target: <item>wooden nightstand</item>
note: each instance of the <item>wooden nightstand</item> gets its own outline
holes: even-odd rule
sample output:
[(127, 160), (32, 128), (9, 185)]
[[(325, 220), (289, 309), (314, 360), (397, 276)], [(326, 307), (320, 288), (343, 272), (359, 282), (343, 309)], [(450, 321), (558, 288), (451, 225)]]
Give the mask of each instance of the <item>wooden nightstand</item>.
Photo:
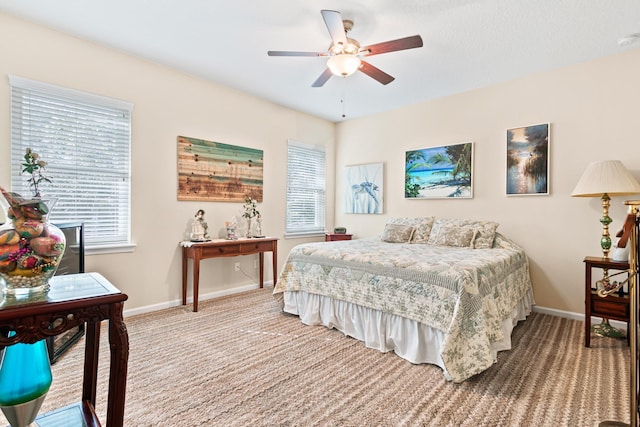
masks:
[(326, 233), (325, 236), (325, 241), (327, 242), (331, 241), (335, 241), (352, 240), (352, 234), (336, 233)]
[[(597, 290), (592, 287), (592, 268), (596, 268), (621, 271), (630, 269), (628, 262), (622, 261), (615, 261), (609, 258), (595, 257), (587, 257), (584, 259), (585, 267), (585, 347), (590, 347), (591, 321), (591, 316), (600, 317), (604, 319), (612, 319), (627, 322), (627, 342), (629, 339), (629, 317), (630, 313), (628, 293), (624, 293), (601, 297), (597, 294)], [(619, 282), (625, 279), (618, 279)]]

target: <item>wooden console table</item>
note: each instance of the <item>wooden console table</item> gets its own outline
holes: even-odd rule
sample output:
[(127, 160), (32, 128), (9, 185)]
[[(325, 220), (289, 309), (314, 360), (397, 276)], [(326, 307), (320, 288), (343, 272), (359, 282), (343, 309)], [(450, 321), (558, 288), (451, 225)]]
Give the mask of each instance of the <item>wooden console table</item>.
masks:
[(275, 287), (277, 276), (277, 238), (268, 238), (259, 238), (232, 240), (226, 240), (222, 239), (205, 242), (192, 242), (191, 246), (182, 246), (182, 305), (186, 305), (187, 293), (187, 279), (188, 259), (193, 259), (193, 311), (198, 312), (198, 300), (199, 278), (200, 260), (204, 259), (222, 257), (231, 257), (254, 254), (259, 254), (259, 263), (260, 285), (262, 289), (264, 282), (264, 252), (272, 252), (273, 283)]
[(73, 328), (86, 323), (86, 339), (82, 396), (82, 402), (39, 416), (36, 421), (40, 427), (55, 425), (96, 427), (101, 425), (95, 411), (100, 333), (100, 322), (109, 319), (110, 369), (106, 427), (122, 427), (124, 418), (126, 383), (128, 365), (129, 343), (127, 331), (123, 319), (123, 305), (128, 296), (122, 293), (97, 272), (59, 276), (50, 279), (51, 288), (47, 294), (35, 295), (24, 299), (0, 295), (0, 329), (4, 331), (15, 331), (15, 335), (10, 337), (0, 334), (0, 345), (7, 346), (19, 343), (33, 343), (51, 336), (58, 335)]

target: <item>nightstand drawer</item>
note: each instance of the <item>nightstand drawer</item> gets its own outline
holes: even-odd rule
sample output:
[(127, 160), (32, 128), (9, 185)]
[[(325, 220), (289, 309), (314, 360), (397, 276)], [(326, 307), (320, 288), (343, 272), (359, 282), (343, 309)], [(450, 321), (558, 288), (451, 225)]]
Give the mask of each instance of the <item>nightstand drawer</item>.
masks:
[(326, 233), (325, 236), (325, 241), (329, 242), (330, 241), (337, 241), (352, 240), (352, 234), (338, 233)]
[(624, 299), (616, 296), (610, 296), (605, 298), (599, 297), (596, 293), (592, 293), (591, 298), (591, 315), (600, 316), (617, 320), (628, 321), (629, 317), (629, 304), (628, 299)]

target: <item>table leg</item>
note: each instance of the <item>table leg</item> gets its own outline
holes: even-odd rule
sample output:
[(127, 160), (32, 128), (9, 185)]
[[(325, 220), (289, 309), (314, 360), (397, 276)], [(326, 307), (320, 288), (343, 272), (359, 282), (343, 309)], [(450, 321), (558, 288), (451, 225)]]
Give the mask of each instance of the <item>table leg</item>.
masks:
[(272, 256), (272, 260), (273, 280), (273, 284), (274, 288), (275, 288), (277, 280), (277, 242), (274, 241), (273, 245)]
[(591, 321), (591, 266), (588, 261), (585, 264), (585, 347), (590, 347)]
[(86, 327), (85, 349), (84, 372), (84, 377), (82, 395), (82, 401), (88, 401), (95, 407), (96, 400), (97, 380), (100, 330), (100, 321), (88, 321)]
[(187, 248), (182, 246), (182, 305), (186, 305), (187, 291), (187, 279), (188, 259)]
[(264, 252), (260, 252), (259, 255), (259, 264), (260, 288), (263, 288), (264, 280)]
[(199, 276), (200, 256), (196, 251), (193, 258), (193, 312), (198, 312), (198, 303), (199, 281)]
[(123, 303), (116, 303), (111, 306), (110, 311), (109, 328), (110, 358), (110, 375), (108, 395), (107, 422), (106, 426), (122, 427), (124, 416), (126, 387), (126, 383), (128, 367), (129, 343), (127, 330), (123, 318)]

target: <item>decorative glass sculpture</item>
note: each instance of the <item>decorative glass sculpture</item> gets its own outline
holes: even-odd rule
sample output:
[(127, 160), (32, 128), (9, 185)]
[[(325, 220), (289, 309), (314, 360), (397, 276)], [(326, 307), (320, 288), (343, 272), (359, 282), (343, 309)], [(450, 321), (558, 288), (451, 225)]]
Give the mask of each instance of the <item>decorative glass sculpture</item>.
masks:
[(5, 294), (18, 297), (47, 292), (49, 288), (49, 281), (53, 276), (64, 253), (65, 245), (65, 237), (63, 232), (48, 221), (48, 216), (55, 199), (50, 200), (37, 198), (31, 199), (24, 199), (19, 194), (8, 192), (0, 187), (2, 194), (10, 206), (7, 212), (7, 216), (10, 220), (0, 228), (0, 284)]
[[(35, 419), (52, 382), (52, 376), (45, 339), (32, 344), (20, 343), (5, 347), (0, 365), (0, 408), (12, 427), (25, 427), (30, 425)], [(16, 333), (11, 331), (10, 336)]]

